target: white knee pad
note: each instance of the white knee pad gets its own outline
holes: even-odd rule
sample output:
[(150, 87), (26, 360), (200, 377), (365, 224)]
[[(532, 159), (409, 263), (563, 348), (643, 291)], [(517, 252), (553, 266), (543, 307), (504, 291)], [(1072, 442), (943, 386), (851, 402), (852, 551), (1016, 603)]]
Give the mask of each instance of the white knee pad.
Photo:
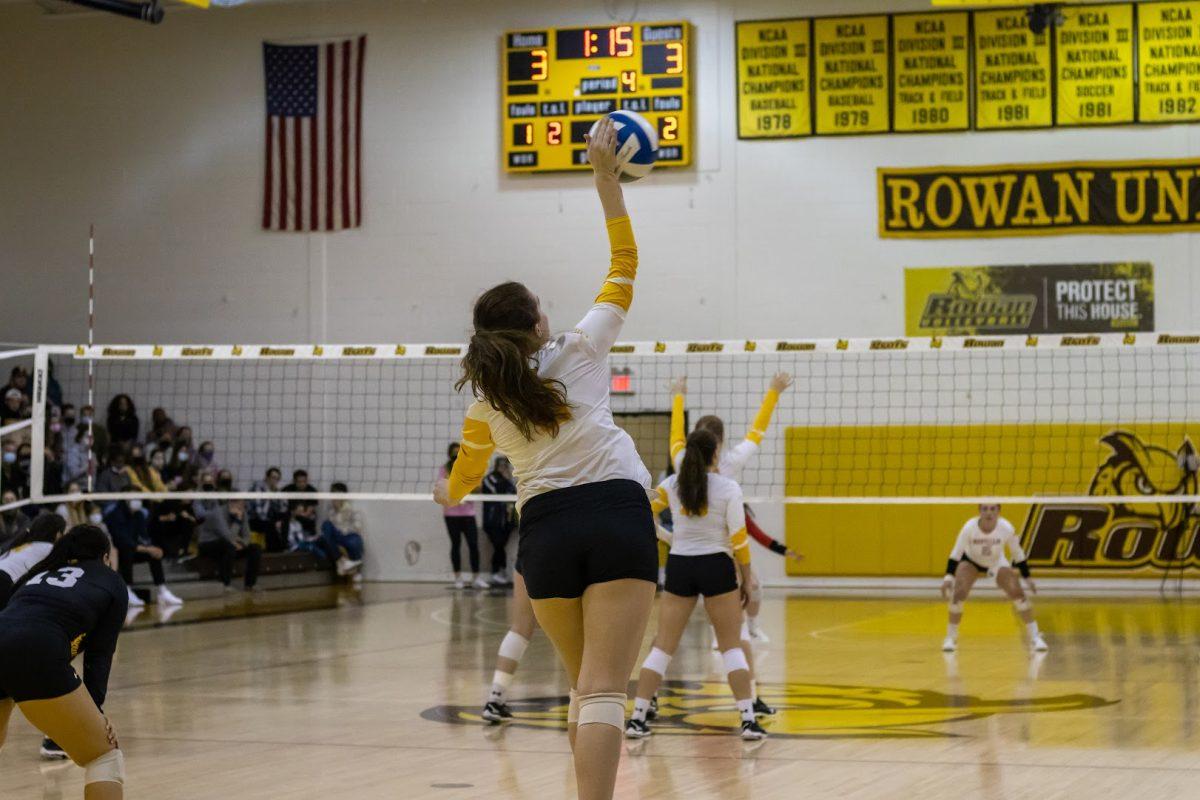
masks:
[(655, 672), (661, 676), (665, 676), (667, 669), (672, 658), (673, 657), (655, 646), (647, 656), (642, 665), (643, 668)]
[(499, 648), (498, 655), (516, 661), (520, 661), (530, 641), (518, 633), (510, 630), (505, 636)]
[(722, 653), (722, 657), (727, 675), (735, 671), (742, 670), (749, 671), (749, 664), (742, 648), (738, 647), (729, 650)]
[(949, 612), (953, 614), (961, 614), (964, 609), (964, 603), (960, 601), (953, 601), (949, 603), (948, 608)]
[(1028, 598), (1022, 598), (1017, 600), (1013, 601), (1013, 606), (1015, 610), (1022, 613), (1029, 611), (1032, 607), (1032, 605)]
[(578, 725), (599, 724), (609, 725), (623, 731), (625, 723), (626, 699), (626, 693), (594, 693), (578, 696), (578, 703), (579, 710), (578, 719)]
[(579, 712), (580, 712), (578, 696), (575, 689), (571, 689), (569, 693), (569, 702), (567, 716), (567, 724), (578, 724), (579, 720)]
[(110, 782), (124, 785), (125, 767), (123, 754), (120, 749), (115, 749), (83, 766), (85, 770), (85, 785), (104, 782)]
[(741, 626), (740, 631), (740, 639), (747, 642), (750, 638), (750, 629), (748, 621), (744, 619)]

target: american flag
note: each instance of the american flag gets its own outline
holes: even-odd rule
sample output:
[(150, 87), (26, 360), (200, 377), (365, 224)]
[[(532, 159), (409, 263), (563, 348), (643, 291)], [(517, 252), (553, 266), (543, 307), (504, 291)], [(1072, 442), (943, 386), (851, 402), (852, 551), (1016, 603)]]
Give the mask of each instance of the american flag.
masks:
[(265, 174), (264, 178), (263, 229), (280, 231), (334, 231), (361, 226), (362, 213), (361, 169), (362, 153), (362, 78), (366, 36), (341, 41), (300, 45), (263, 44), (267, 102)]

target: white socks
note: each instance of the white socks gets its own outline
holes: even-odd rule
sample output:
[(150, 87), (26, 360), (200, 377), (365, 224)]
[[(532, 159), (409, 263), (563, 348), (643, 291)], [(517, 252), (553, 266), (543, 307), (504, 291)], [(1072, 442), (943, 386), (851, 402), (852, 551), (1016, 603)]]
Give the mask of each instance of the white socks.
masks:
[(759, 632), (758, 616), (751, 616), (747, 615), (746, 618), (750, 634), (756, 636)]
[(650, 707), (650, 700), (646, 698), (635, 697), (632, 718), (641, 722), (645, 722), (648, 711)]
[(959, 624), (957, 623), (949, 623), (947, 627), (947, 637), (953, 640), (957, 639)]
[(1035, 639), (1039, 634), (1039, 629), (1037, 621), (1032, 621), (1028, 623), (1027, 622), (1026, 627), (1029, 635), (1031, 639)]
[(493, 676), (493, 681), (489, 697), (489, 702), (503, 703), (506, 695), (506, 692), (513, 679), (513, 675), (499, 670), (495, 670)]
[(753, 707), (753, 699), (747, 699), (745, 700), (737, 700), (736, 703), (743, 722), (753, 722), (756, 720)]

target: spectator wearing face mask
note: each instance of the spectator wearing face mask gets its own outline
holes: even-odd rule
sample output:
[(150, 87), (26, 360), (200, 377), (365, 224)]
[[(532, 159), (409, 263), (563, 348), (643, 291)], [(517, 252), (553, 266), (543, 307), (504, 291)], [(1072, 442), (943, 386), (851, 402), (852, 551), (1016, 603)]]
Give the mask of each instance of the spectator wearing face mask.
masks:
[[(22, 421), (30, 416), (28, 403), (24, 395), (16, 387), (10, 387), (0, 392), (3, 398), (3, 403), (0, 407), (0, 426), (8, 426)], [(5, 441), (29, 441), (31, 431), (27, 428), (5, 437)]]
[(64, 483), (63, 478), (63, 471), (65, 462), (64, 443), (64, 435), (59, 410), (55, 407), (51, 407), (53, 414), (47, 425), (44, 441), (43, 492), (48, 495), (54, 495), (61, 494)]
[[(166, 583), (162, 562), (165, 554), (162, 549), (153, 544), (148, 532), (148, 512), (141, 500), (134, 496), (127, 500), (111, 501), (104, 505), (103, 518), (119, 556), (119, 570), (126, 584), (131, 606), (139, 607), (146, 605), (131, 589), (133, 578), (133, 564), (138, 563), (148, 563), (155, 588), (155, 601), (161, 605), (180, 605), (183, 601), (171, 592)], [(124, 491), (135, 494), (136, 489), (130, 483)]]
[[(81, 499), (59, 504), (54, 511), (65, 520), (69, 528), (82, 524), (91, 524), (104, 528), (103, 515), (98, 506), (88, 500)], [(69, 482), (66, 486), (66, 494), (78, 496), (82, 491), (81, 484), (77, 482)]]
[(65, 443), (62, 474), (64, 483), (85, 482), (91, 466), (90, 453), (88, 446), (88, 433), (85, 425), (68, 426), (69, 435)]
[(107, 426), (109, 435), (112, 442), (126, 444), (138, 441), (140, 437), (140, 422), (132, 399), (127, 394), (118, 394), (113, 398), (108, 407), (107, 414)]
[(12, 440), (6, 440), (2, 446), (2, 456), (0, 456), (0, 486), (12, 489), (19, 499), (27, 497), (28, 479), (28, 472), (21, 468), (21, 459), (20, 452), (23, 447), (27, 454), (30, 445)]
[(92, 437), (92, 447), (95, 458), (98, 462), (105, 457), (109, 450), (110, 441), (108, 430), (100, 420), (96, 419), (94, 407), (90, 405), (85, 405), (80, 410), (79, 424), (84, 428), (85, 432), (90, 428)]
[(196, 460), (199, 468), (219, 471), (220, 468), (215, 459), (215, 445), (210, 441), (205, 441), (198, 447)]
[(167, 481), (175, 481), (190, 475), (196, 475), (196, 466), (192, 450), (190, 428), (182, 427), (178, 431), (175, 439), (171, 446), (170, 454), (164, 476)]
[(130, 449), (126, 472), (134, 489), (143, 492), (166, 492), (167, 489), (158, 470), (151, 466), (141, 445), (134, 444)]
[[(326, 552), (336, 551), (338, 555), (336, 563), (339, 576), (352, 575), (355, 583), (361, 582), (361, 568), (363, 556), (363, 535), (365, 531), (365, 522), (361, 513), (351, 505), (350, 501), (337, 499), (331, 501), (331, 513), (321, 526), (321, 532), (327, 543)], [(337, 482), (331, 485), (331, 492), (340, 493), (347, 493), (348, 489), (345, 483)]]
[[(5, 546), (27, 530), (30, 520), (18, 507), (0, 512), (0, 547)], [(16, 502), (20, 499), (12, 489), (6, 487), (0, 494), (0, 506), (5, 506)]]
[(94, 484), (95, 493), (120, 493), (128, 490), (132, 487), (132, 482), (126, 469), (126, 451), (122, 445), (114, 442), (109, 447), (107, 465), (97, 474)]
[(2, 388), (0, 388), (0, 393), (6, 393), (12, 389), (16, 389), (23, 397), (26, 403), (30, 402), (32, 398), (32, 390), (30, 378), (28, 370), (22, 366), (16, 366), (11, 370), (9, 382)]
[(151, 417), (151, 432), (148, 438), (148, 441), (152, 440), (158, 442), (165, 440), (169, 441), (173, 440), (177, 431), (177, 426), (171, 418), (163, 408), (160, 407), (153, 409)]
[[(252, 532), (261, 535), (267, 552), (280, 552), (286, 549), (286, 539), (288, 519), (288, 504), (286, 500), (271, 499), (251, 500), (249, 504), (249, 525)], [(254, 482), (250, 488), (250, 492), (273, 493), (280, 492), (281, 470), (273, 465), (267, 469), (262, 480)]]
[(205, 509), (204, 517), (199, 529), (199, 555), (217, 560), (218, 574), (227, 592), (231, 590), (233, 564), (236, 559), (245, 559), (244, 588), (248, 591), (255, 589), (262, 550), (248, 540), (249, 532), (246, 520), (244, 500), (235, 499), (227, 502), (213, 500), (203, 502)]

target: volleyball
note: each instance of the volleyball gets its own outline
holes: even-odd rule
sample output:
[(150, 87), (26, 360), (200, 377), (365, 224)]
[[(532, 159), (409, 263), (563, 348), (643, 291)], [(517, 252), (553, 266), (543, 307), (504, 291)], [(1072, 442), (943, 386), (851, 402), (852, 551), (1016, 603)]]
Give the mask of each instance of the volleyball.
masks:
[[(616, 149), (619, 154), (627, 147), (634, 149), (634, 153), (622, 169), (619, 178), (624, 182), (629, 182), (643, 178), (651, 171), (656, 161), (658, 149), (658, 136), (654, 127), (642, 116), (636, 112), (623, 110), (612, 112), (607, 115), (616, 125)], [(589, 130), (590, 135), (594, 136), (599, 120)]]

